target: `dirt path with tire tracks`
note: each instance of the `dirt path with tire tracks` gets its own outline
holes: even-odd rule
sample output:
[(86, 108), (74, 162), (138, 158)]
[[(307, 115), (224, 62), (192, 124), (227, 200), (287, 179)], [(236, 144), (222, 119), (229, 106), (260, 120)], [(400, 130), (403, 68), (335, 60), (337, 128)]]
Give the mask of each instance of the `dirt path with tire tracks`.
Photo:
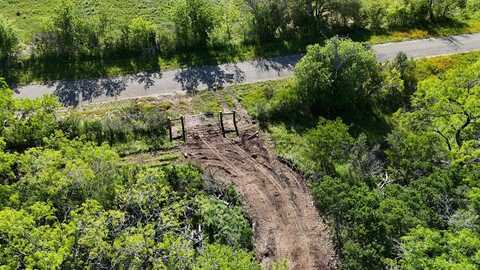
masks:
[(216, 125), (199, 125), (199, 121), (194, 121), (195, 125), (189, 126), (187, 142), (183, 150), (187, 157), (216, 179), (234, 185), (244, 201), (244, 205), (254, 224), (255, 249), (257, 257), (266, 270), (273, 261), (287, 259), (290, 269), (300, 270), (319, 269), (334, 269), (335, 258), (327, 227), (322, 221), (314, 205), (303, 178), (277, 159), (268, 149), (253, 125), (248, 128), (243, 128), (240, 138), (224, 138)]

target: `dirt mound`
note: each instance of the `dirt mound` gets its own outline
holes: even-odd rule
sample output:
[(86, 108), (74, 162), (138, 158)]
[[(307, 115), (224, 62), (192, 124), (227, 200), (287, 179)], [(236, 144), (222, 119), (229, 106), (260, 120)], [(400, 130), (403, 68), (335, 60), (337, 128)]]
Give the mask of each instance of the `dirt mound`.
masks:
[(230, 139), (223, 137), (217, 126), (213, 125), (200, 125), (196, 122), (196, 126), (189, 130), (184, 151), (189, 160), (193, 161), (220, 181), (226, 181), (233, 184), (244, 200), (244, 205), (254, 224), (255, 249), (257, 257), (266, 270), (272, 262), (279, 259), (287, 259), (291, 269), (305, 270), (312, 269), (334, 269), (334, 254), (329, 237), (326, 225), (321, 221), (305, 183), (302, 177), (282, 163), (266, 148), (265, 144), (253, 127), (241, 134), (240, 138)]

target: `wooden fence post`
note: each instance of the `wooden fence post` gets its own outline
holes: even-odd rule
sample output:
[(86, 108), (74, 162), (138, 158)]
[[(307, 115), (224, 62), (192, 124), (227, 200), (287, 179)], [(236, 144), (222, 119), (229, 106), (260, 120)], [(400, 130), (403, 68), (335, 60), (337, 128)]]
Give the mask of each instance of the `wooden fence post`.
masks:
[(181, 118), (182, 132), (182, 136), (185, 143), (186, 141), (186, 133), (185, 129), (184, 116), (182, 116)]
[(225, 131), (223, 121), (223, 112), (220, 112), (220, 122), (221, 126), (222, 136), (225, 137)]
[(236, 120), (236, 111), (233, 111), (233, 120), (235, 131), (237, 136), (239, 136), (239, 133)]

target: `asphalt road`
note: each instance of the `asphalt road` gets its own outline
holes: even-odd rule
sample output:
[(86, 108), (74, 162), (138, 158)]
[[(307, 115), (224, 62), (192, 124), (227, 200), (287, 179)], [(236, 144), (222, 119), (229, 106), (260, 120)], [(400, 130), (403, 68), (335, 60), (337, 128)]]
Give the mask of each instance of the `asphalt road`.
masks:
[[(280, 79), (293, 75), (294, 65), (300, 60), (301, 55), (290, 55), (281, 57), (228, 64), (190, 68), (185, 68), (157, 73), (146, 73), (110, 78), (69, 81), (57, 81), (23, 86), (16, 89), (16, 97), (33, 98), (48, 94), (54, 94), (58, 96), (61, 102), (68, 106), (80, 104), (86, 102), (99, 102), (140, 97), (183, 94), (193, 90), (212, 89), (238, 84)], [(409, 56), (415, 58), (429, 57), (480, 50), (480, 33), (474, 34), (453, 36), (444, 38), (434, 38), (376, 45), (372, 47), (380, 62), (394, 58), (399, 52), (404, 52)]]

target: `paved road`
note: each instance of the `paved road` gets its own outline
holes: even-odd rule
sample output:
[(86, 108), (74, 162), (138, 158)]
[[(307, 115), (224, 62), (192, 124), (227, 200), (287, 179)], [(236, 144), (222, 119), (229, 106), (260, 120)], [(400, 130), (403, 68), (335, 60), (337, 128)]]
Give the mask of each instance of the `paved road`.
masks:
[[(248, 83), (285, 78), (292, 75), (295, 64), (299, 61), (302, 55), (291, 55), (281, 57), (230, 64), (192, 68), (186, 68), (158, 73), (141, 73), (134, 75), (110, 78), (70, 81), (58, 81), (41, 84), (34, 84), (17, 88), (17, 97), (33, 98), (52, 93), (58, 96), (61, 102), (67, 105), (75, 105), (85, 102), (100, 102), (121, 99), (150, 96), (183, 94), (189, 91), (228, 86), (233, 84)], [(405, 52), (408, 56), (416, 58), (427, 57), (480, 50), (480, 34), (474, 34), (400, 42), (376, 45), (372, 47), (379, 61), (385, 61), (394, 57), (400, 52)]]

